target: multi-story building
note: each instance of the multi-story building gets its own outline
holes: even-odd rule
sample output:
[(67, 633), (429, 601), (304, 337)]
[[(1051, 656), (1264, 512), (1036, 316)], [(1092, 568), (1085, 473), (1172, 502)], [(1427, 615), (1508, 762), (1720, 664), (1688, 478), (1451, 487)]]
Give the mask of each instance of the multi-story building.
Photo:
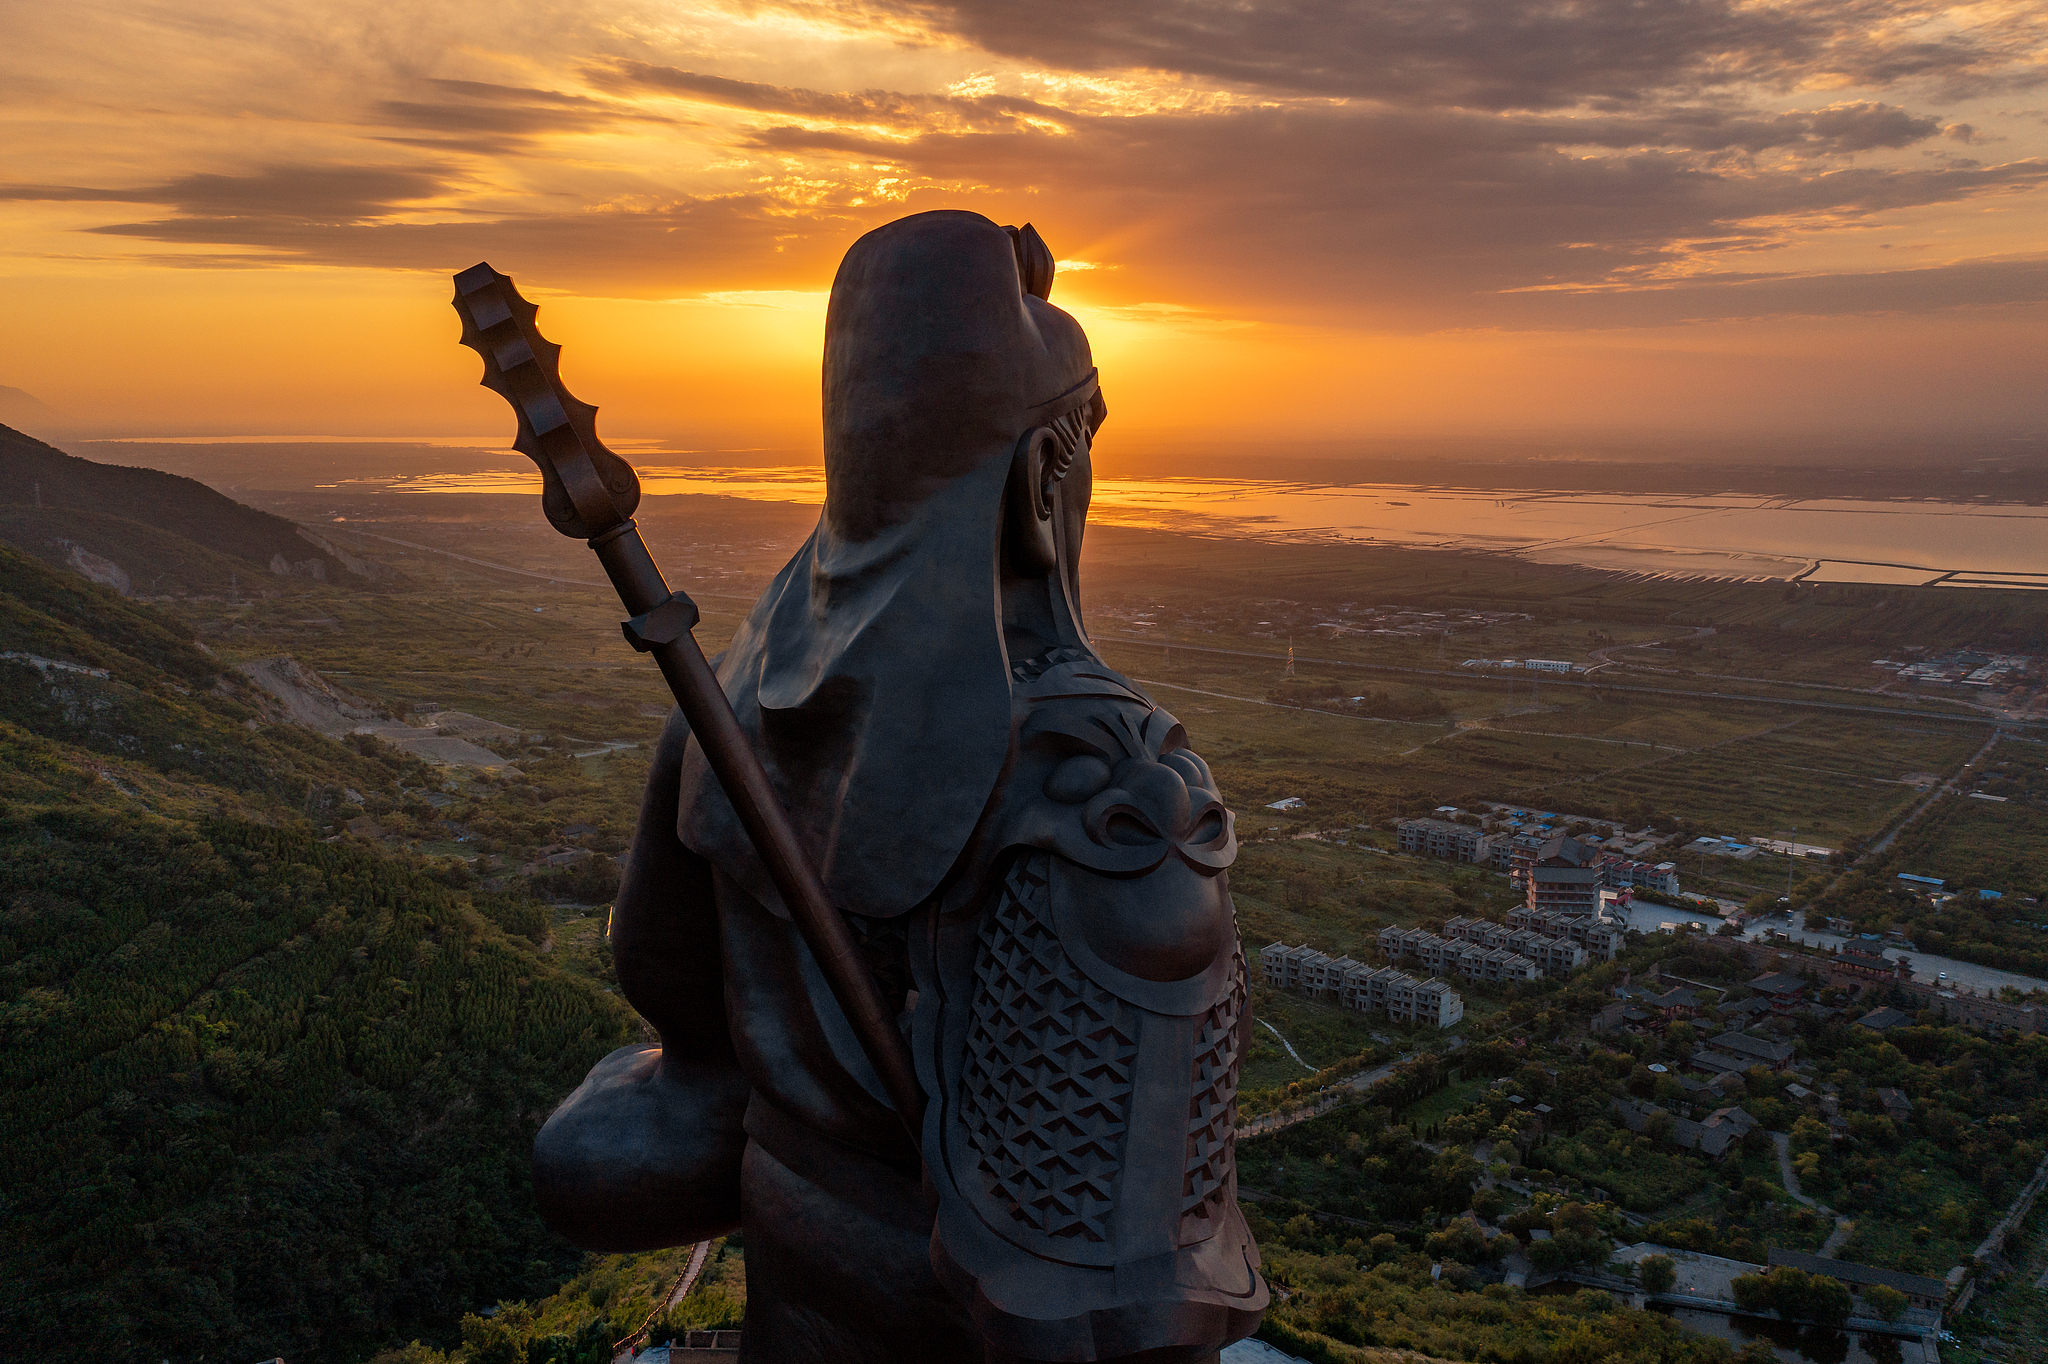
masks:
[(1333, 999), (1342, 1008), (1365, 1012), (1385, 1013), (1393, 1022), (1427, 1023), (1443, 1029), (1463, 1020), (1463, 998), (1445, 982), (1435, 979), (1419, 981), (1391, 967), (1375, 968), (1342, 956), (1333, 958), (1314, 949), (1274, 942), (1259, 952), (1261, 975), (1268, 985), (1301, 990), (1314, 996)]
[(1534, 909), (1526, 905), (1518, 905), (1507, 913), (1507, 926), (1512, 929), (1533, 931), (1550, 937), (1567, 939), (1583, 948), (1588, 958), (1611, 961), (1625, 946), (1626, 929), (1622, 924), (1595, 914)]
[(1649, 863), (1609, 854), (1599, 862), (1600, 884), (1614, 889), (1647, 890), (1673, 896), (1679, 892), (1676, 862)]
[(1564, 936), (1554, 936), (1527, 928), (1501, 924), (1486, 920), (1458, 917), (1447, 922), (1444, 929), (1447, 937), (1472, 943), (1490, 949), (1504, 948), (1533, 962), (1542, 974), (1561, 977), (1584, 964), (1588, 954), (1581, 945)]
[(1562, 978), (1586, 963), (1587, 953), (1583, 947), (1567, 938), (1543, 936), (1527, 930), (1523, 930), (1512, 936), (1510, 944), (1512, 950), (1534, 962), (1546, 976)]
[(1311, 964), (1319, 965), (1330, 960), (1327, 955), (1305, 946), (1292, 946), (1282, 943), (1273, 943), (1259, 952), (1259, 962), (1264, 983), (1279, 988), (1304, 989), (1304, 978)]
[(1496, 839), (1478, 828), (1445, 820), (1421, 818), (1402, 821), (1397, 825), (1400, 851), (1474, 863), (1491, 864)]
[(1528, 908), (1563, 915), (1597, 915), (1602, 877), (1597, 864), (1599, 855), (1569, 835), (1548, 839), (1537, 852), (1526, 874)]
[(1495, 870), (1506, 871), (1516, 884), (1525, 884), (1528, 871), (1547, 840), (1544, 836), (1527, 832), (1515, 834), (1509, 838), (1497, 840), (1494, 846), (1492, 864)]
[(1626, 929), (1619, 924), (1605, 920), (1572, 921), (1566, 927), (1568, 936), (1585, 948), (1589, 957), (1600, 960), (1613, 960), (1625, 946)]
[(1389, 961), (1415, 960), (1433, 974), (1452, 973), (1488, 982), (1512, 982), (1537, 979), (1543, 970), (1533, 961), (1503, 946), (1489, 947), (1471, 940), (1440, 937), (1419, 929), (1404, 930), (1390, 927), (1381, 931), (1377, 944)]
[(1404, 976), (1388, 987), (1386, 1011), (1391, 1021), (1406, 1023), (1426, 1023), (1441, 1029), (1455, 1025), (1463, 1016), (1462, 997), (1444, 982), (1434, 979), (1419, 981)]

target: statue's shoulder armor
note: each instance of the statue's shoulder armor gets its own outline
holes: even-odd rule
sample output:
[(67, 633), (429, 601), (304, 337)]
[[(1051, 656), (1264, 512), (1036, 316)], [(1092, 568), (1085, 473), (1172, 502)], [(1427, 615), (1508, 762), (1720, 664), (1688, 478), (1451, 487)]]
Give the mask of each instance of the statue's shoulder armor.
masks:
[(1237, 856), (1234, 822), (1207, 763), (1190, 747), (1184, 727), (1128, 680), (1089, 656), (1050, 667), (1017, 685), (1017, 748), (989, 842), (997, 866), (1021, 847), (1048, 851), (1049, 899), (1065, 940), (1093, 976), (1147, 1008), (1184, 1016), (1210, 1006), (1226, 972), (1235, 929), (1224, 873)]

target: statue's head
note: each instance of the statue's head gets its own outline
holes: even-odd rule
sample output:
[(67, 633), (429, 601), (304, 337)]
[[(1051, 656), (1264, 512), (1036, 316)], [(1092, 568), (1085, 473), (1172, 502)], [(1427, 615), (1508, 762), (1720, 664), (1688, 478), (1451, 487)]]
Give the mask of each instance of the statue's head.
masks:
[(1088, 445), (1106, 414), (1085, 334), (1074, 318), (1048, 301), (1054, 274), (1053, 256), (1033, 227), (1002, 227), (973, 212), (938, 211), (908, 217), (868, 233), (850, 249), (835, 279), (827, 321), (823, 381), (827, 522), (836, 534), (852, 541), (867, 541), (908, 520), (946, 487), (967, 476), (984, 485), (1001, 473), (1005, 575), (1030, 581), (1064, 566), (1071, 580), (1091, 487)]
[[(827, 318), (822, 387), (827, 498), (816, 531), (739, 629), (721, 664), (721, 676), (841, 908), (877, 917), (903, 912), (932, 892), (956, 861), (1003, 767), (1011, 740), (1012, 688), (1060, 661), (1093, 655), (1080, 612), (1078, 565), (1091, 487), (1090, 442), (1106, 413), (1085, 333), (1072, 316), (1048, 302), (1055, 262), (1036, 230), (1005, 228), (974, 212), (942, 211), (913, 215), (866, 234), (851, 246), (834, 281)], [(766, 904), (778, 903), (715, 786), (690, 758), (679, 825), (686, 843), (726, 867)]]

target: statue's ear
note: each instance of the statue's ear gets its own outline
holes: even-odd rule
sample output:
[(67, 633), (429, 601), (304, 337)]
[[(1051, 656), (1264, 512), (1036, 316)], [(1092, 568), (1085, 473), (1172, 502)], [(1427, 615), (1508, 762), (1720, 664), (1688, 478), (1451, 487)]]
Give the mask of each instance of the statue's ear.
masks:
[(1055, 486), (1062, 471), (1059, 466), (1060, 446), (1057, 434), (1049, 427), (1035, 427), (1024, 435), (1015, 452), (1008, 482), (1004, 523), (1004, 546), (1012, 571), (1025, 578), (1043, 577), (1059, 564), (1053, 521)]
[(1048, 301), (1055, 272), (1055, 262), (1051, 251), (1031, 224), (1027, 223), (1021, 228), (1005, 228), (1011, 234), (1018, 267), (1023, 293)]

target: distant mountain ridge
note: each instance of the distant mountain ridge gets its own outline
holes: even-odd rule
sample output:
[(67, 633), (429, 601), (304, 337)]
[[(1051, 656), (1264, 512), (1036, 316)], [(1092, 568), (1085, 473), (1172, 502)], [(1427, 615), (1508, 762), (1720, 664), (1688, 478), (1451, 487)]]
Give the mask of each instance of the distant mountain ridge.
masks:
[(269, 581), (365, 582), (390, 575), (389, 570), (351, 554), (284, 518), (243, 505), (197, 481), (158, 470), (97, 463), (77, 458), (12, 428), (0, 424), (0, 537), (47, 562), (68, 568), (126, 595), (192, 595), (256, 588)]
[(13, 422), (32, 422), (46, 427), (65, 424), (64, 414), (34, 395), (16, 387), (0, 385), (0, 421)]

